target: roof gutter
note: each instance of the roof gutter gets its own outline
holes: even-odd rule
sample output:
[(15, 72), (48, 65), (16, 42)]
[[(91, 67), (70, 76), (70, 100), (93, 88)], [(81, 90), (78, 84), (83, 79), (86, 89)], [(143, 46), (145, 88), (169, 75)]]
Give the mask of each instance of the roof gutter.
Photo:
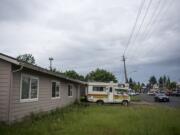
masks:
[(2, 59), (6, 61), (10, 62), (16, 65), (17, 65), (21, 64), (16, 60), (12, 58), (5, 56), (0, 54), (0, 59)]

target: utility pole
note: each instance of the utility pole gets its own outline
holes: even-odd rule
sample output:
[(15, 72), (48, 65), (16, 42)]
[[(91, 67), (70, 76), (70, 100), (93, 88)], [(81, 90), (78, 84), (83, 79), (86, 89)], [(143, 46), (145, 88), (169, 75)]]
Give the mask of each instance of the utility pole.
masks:
[(49, 59), (50, 63), (50, 67), (49, 67), (52, 72), (52, 61), (54, 60), (51, 56)]
[(125, 79), (125, 83), (128, 83), (128, 80), (126, 67), (126, 59), (124, 55), (123, 54), (123, 59), (122, 60), (124, 64), (124, 71)]

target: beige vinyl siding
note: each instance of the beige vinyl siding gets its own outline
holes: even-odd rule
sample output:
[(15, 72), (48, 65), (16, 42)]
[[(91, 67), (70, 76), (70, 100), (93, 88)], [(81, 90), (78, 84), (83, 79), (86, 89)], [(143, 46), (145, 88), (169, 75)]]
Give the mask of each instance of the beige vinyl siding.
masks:
[[(35, 72), (31, 71), (32, 72), (22, 72), (26, 74), (32, 75), (39, 78), (39, 90), (38, 101), (28, 102), (20, 102), (20, 86), (21, 76), (21, 72), (15, 73), (13, 75), (13, 88), (12, 99), (11, 104), (12, 102), (11, 109), (11, 121), (18, 120), (19, 120), (23, 117), (30, 114), (30, 113), (35, 112), (48, 111), (54, 109), (58, 107), (62, 107), (71, 103), (75, 101), (77, 97), (77, 85), (73, 84), (73, 97), (71, 98), (68, 97), (68, 86), (69, 82), (63, 81), (59, 79), (49, 76)], [(52, 84), (51, 84), (53, 80), (59, 81), (60, 83), (60, 98), (58, 99), (52, 99)]]
[(9, 96), (10, 84), (11, 68), (11, 64), (0, 59), (0, 121), (8, 121), (8, 116), (9, 110), (8, 112), (9, 106)]

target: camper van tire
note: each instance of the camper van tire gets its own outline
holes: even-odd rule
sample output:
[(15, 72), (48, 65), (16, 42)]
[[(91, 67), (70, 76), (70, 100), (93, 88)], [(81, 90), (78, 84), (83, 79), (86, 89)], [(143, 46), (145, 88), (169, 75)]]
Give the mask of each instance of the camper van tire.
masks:
[(95, 102), (99, 105), (103, 105), (104, 103), (104, 101), (103, 100), (99, 100)]
[(125, 99), (122, 103), (123, 106), (128, 106), (128, 101), (126, 100)]

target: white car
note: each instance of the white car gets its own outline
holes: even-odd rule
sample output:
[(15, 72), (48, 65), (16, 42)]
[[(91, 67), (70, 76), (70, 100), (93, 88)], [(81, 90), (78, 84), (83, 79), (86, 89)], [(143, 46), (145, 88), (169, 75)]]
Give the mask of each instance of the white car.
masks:
[(137, 95), (136, 94), (135, 92), (129, 92), (128, 95), (133, 96)]
[(155, 95), (155, 93), (150, 91), (149, 90), (147, 94), (150, 95)]

